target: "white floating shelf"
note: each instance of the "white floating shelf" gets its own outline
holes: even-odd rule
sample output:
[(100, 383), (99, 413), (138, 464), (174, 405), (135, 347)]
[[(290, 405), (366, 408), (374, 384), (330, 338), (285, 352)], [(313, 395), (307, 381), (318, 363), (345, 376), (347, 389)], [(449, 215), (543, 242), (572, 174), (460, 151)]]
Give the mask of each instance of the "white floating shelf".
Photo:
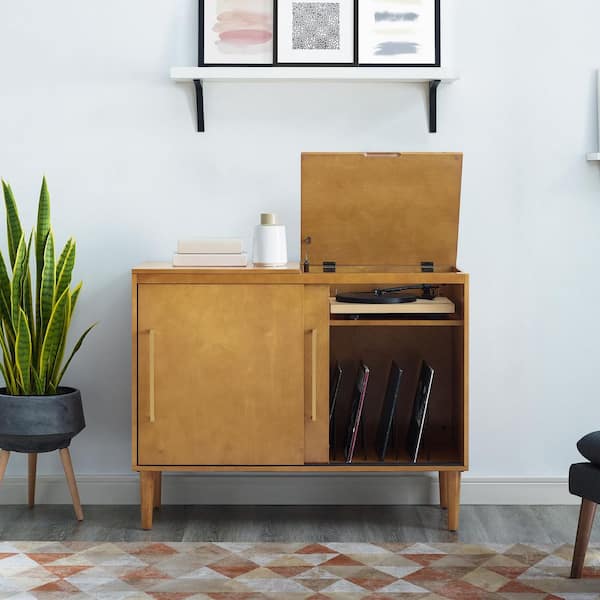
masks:
[(600, 153), (588, 153), (587, 156), (587, 160), (592, 162), (595, 161), (600, 161)]
[(411, 83), (423, 83), (429, 86), (429, 131), (434, 134), (437, 130), (437, 88), (442, 83), (451, 83), (459, 79), (456, 74), (441, 68), (364, 67), (172, 67), (170, 74), (171, 79), (177, 82), (193, 82), (196, 90), (198, 131), (204, 132), (203, 82), (311, 81), (342, 81), (365, 82)]
[(171, 79), (180, 82), (199, 80), (210, 81), (236, 81), (281, 80), (285, 81), (306, 80), (366, 81), (418, 83), (433, 81), (452, 82), (458, 79), (456, 75), (440, 68), (360, 67), (172, 67), (171, 72)]

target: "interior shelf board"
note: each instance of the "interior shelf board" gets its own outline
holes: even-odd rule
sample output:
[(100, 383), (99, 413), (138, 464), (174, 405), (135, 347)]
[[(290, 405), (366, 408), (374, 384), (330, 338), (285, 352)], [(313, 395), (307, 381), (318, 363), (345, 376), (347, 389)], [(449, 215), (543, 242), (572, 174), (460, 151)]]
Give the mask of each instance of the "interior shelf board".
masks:
[(387, 320), (363, 319), (359, 320), (341, 319), (334, 319), (330, 320), (330, 327), (460, 327), (464, 325), (464, 321), (457, 319), (435, 320), (417, 320), (413, 319), (409, 320)]
[(353, 463), (347, 463), (341, 460), (329, 462), (329, 467), (338, 471), (366, 468), (375, 470), (376, 468), (403, 471), (413, 471), (422, 472), (427, 470), (438, 471), (448, 467), (457, 468), (462, 466), (459, 460), (445, 461), (419, 461), (416, 463), (405, 461), (386, 460), (382, 462), (376, 459), (366, 459), (359, 457), (353, 459)]
[(360, 449), (355, 452), (352, 463), (346, 463), (343, 458), (343, 449), (338, 448), (335, 459), (330, 455), (330, 466), (350, 466), (366, 465), (384, 467), (394, 467), (401, 468), (418, 467), (438, 465), (451, 466), (455, 467), (461, 465), (461, 461), (457, 449), (449, 446), (439, 446), (431, 449), (427, 448), (423, 450), (417, 462), (413, 463), (410, 459), (406, 451), (402, 450), (399, 452), (393, 451), (389, 452), (384, 461), (380, 461), (374, 449), (369, 448), (366, 453)]
[(172, 67), (170, 74), (172, 79), (177, 82), (187, 82), (196, 80), (211, 81), (254, 81), (265, 80), (276, 81), (312, 80), (365, 81), (422, 83), (435, 80), (448, 83), (458, 80), (458, 75), (445, 69), (434, 67), (429, 68), (383, 67)]

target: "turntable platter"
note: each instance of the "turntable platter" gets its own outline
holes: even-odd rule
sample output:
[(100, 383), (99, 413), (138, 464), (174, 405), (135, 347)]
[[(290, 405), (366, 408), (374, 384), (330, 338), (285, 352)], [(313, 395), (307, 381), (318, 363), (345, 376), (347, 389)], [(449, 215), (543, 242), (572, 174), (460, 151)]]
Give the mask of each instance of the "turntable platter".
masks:
[(378, 294), (374, 292), (348, 292), (336, 295), (336, 300), (343, 303), (366, 304), (400, 304), (415, 303), (417, 300), (417, 296), (397, 293)]

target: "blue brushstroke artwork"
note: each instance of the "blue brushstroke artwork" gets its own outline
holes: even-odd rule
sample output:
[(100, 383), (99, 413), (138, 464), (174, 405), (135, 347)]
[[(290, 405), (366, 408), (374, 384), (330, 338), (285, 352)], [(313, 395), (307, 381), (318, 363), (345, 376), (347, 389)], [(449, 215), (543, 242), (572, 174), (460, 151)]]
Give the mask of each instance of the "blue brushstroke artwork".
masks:
[(419, 44), (410, 42), (398, 42), (391, 41), (387, 42), (383, 42), (378, 44), (375, 50), (375, 56), (385, 56), (404, 55), (417, 54), (419, 48)]
[(358, 65), (414, 66), (439, 66), (439, 31), (441, 26), (440, 5), (441, 0), (356, 0), (358, 11)]
[(382, 22), (416, 22), (419, 18), (419, 14), (412, 12), (399, 12), (383, 11), (379, 11), (374, 14), (376, 24), (377, 23)]

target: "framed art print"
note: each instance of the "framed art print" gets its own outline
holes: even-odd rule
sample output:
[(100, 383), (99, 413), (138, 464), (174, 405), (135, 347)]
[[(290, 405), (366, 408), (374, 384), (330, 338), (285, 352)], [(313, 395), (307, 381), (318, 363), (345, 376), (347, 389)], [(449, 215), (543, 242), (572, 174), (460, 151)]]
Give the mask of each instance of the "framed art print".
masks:
[(276, 63), (292, 65), (355, 65), (355, 0), (320, 1), (292, 0), (276, 0)]
[(238, 66), (273, 65), (274, 44), (273, 39), (274, 15), (274, 0), (199, 0), (199, 66)]
[(440, 66), (440, 0), (359, 0), (358, 53), (359, 65), (370, 66)]

